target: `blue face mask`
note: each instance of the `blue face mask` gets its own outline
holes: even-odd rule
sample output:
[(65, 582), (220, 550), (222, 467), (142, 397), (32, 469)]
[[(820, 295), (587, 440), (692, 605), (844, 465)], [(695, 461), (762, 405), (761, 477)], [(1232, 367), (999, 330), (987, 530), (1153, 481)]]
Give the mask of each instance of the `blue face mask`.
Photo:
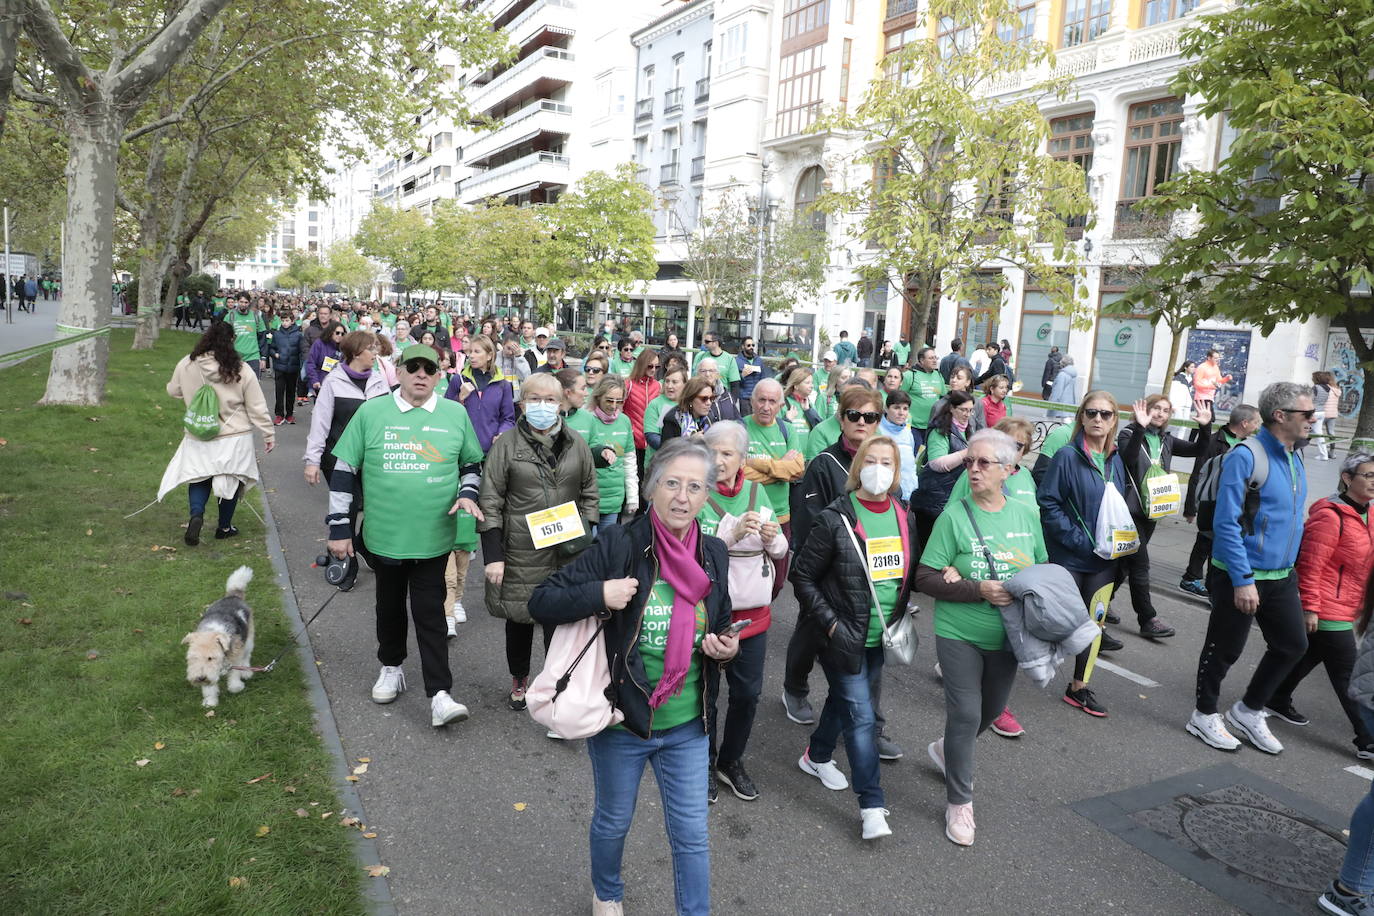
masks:
[(559, 411), (557, 405), (545, 402), (528, 404), (525, 409), (525, 416), (532, 427), (537, 430), (545, 430), (553, 426), (559, 417)]

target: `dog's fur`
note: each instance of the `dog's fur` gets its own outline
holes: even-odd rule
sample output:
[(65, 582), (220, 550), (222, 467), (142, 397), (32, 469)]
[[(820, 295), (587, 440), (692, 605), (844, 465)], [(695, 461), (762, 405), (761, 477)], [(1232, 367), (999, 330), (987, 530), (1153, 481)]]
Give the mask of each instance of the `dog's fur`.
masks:
[(202, 706), (215, 707), (218, 703), (220, 678), (227, 675), (227, 688), (230, 693), (240, 693), (253, 672), (246, 670), (232, 670), (232, 666), (251, 667), (254, 631), (251, 609), (244, 599), (246, 589), (253, 577), (252, 568), (242, 565), (230, 575), (226, 583), (226, 595), (208, 607), (195, 630), (184, 637), (181, 643), (187, 646), (187, 681), (202, 689)]

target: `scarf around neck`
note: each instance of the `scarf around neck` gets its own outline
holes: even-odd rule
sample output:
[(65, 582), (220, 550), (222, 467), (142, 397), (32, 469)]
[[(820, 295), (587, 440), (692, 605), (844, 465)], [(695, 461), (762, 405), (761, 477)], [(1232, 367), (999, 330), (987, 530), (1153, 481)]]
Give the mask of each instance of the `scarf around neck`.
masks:
[(696, 557), (701, 529), (694, 519), (684, 540), (679, 540), (662, 521), (652, 507), (649, 514), (653, 532), (654, 547), (659, 561), (660, 575), (674, 591), (672, 614), (669, 627), (662, 674), (648, 703), (654, 710), (682, 690), (691, 661), (696, 627), (696, 607), (709, 591), (711, 582)]
[(599, 420), (605, 424), (609, 424), (614, 423), (619, 416), (619, 412), (612, 414), (605, 412), (598, 406), (594, 406), (591, 411)]
[(741, 469), (732, 481), (718, 480), (716, 484), (717, 491), (724, 496), (732, 498), (740, 493), (744, 480), (743, 467)]

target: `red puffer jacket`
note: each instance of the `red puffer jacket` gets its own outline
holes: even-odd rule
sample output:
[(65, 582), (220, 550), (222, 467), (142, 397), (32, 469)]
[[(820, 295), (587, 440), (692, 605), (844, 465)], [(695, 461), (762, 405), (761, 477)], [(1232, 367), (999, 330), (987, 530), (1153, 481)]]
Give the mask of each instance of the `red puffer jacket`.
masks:
[(628, 382), (624, 412), (631, 419), (635, 447), (640, 450), (647, 448), (644, 436), (644, 415), (647, 404), (659, 396), (661, 383), (651, 377), (647, 376), (636, 381)]
[(1338, 621), (1354, 621), (1363, 602), (1371, 567), (1374, 563), (1374, 515), (1367, 523), (1350, 504), (1337, 496), (1317, 500), (1310, 508), (1296, 565), (1300, 595), (1304, 611), (1317, 613), (1320, 619)]

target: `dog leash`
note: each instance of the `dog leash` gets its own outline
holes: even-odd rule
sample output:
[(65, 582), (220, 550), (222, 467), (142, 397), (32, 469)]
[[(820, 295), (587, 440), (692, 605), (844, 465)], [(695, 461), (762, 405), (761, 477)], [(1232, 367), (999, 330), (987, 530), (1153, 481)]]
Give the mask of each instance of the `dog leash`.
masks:
[(336, 589), (334, 593), (329, 596), (320, 607), (277, 655), (266, 666), (231, 666), (229, 670), (246, 671), (257, 673), (266, 673), (271, 672), (277, 663), (294, 644), (299, 637), (304, 634), (309, 625), (313, 622), (342, 590)]

